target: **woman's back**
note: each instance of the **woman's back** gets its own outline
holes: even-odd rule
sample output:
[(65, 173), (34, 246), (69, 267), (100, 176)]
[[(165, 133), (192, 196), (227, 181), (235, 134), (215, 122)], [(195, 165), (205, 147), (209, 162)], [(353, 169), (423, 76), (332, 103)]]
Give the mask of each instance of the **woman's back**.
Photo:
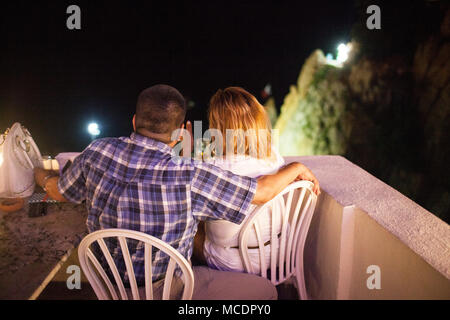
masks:
[[(238, 248), (239, 233), (244, 222), (239, 225), (221, 220), (215, 220), (205, 222), (206, 232), (206, 237), (204, 245), (204, 252), (206, 260), (209, 266), (220, 270), (235, 271), (244, 271)], [(265, 159), (259, 159), (248, 156), (240, 155), (236, 155), (226, 158), (215, 159), (212, 164), (239, 175), (254, 177), (275, 173), (284, 164), (284, 160), (273, 147), (272, 150), (276, 156), (272, 161)], [(270, 228), (271, 224), (270, 216), (269, 212), (262, 212), (260, 215), (262, 237), (265, 243), (270, 239), (271, 232)], [(259, 255), (257, 250), (250, 249), (250, 257), (255, 270), (259, 270)], [(249, 247), (258, 245), (255, 235), (251, 235), (249, 241)], [(251, 214), (256, 207), (255, 205), (251, 205), (247, 214)], [(268, 253), (265, 257), (271, 257)], [(265, 250), (270, 250), (270, 246)]]

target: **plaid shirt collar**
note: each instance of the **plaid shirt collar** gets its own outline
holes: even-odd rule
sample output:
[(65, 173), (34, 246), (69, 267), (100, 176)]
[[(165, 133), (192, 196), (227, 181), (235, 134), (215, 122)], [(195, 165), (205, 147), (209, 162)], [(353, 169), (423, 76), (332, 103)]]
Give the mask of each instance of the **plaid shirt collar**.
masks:
[(139, 145), (150, 149), (157, 150), (163, 153), (172, 154), (172, 148), (170, 147), (166, 144), (157, 140), (142, 135), (135, 132), (133, 132), (130, 137), (130, 139)]

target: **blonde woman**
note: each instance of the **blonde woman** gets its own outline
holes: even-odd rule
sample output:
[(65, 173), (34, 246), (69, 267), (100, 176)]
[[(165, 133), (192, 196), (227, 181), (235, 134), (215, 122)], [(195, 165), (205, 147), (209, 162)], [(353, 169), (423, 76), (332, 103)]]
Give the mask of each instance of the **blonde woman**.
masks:
[[(270, 121), (263, 106), (259, 103), (255, 97), (242, 88), (236, 87), (230, 87), (223, 90), (218, 90), (211, 99), (208, 114), (210, 129), (217, 129), (223, 137), (223, 155), (211, 158), (210, 162), (216, 166), (242, 176), (256, 177), (276, 173), (280, 167), (284, 165), (284, 160), (272, 145), (271, 140), (271, 128)], [(236, 271), (243, 272), (244, 270), (239, 253), (238, 240), (240, 229), (244, 222), (239, 225), (222, 220), (207, 220), (204, 225), (204, 231), (201, 224), (195, 243), (195, 257), (203, 256), (204, 260), (210, 267), (225, 271)], [(262, 234), (264, 241), (269, 240), (271, 221), (268, 213), (261, 216)], [(257, 249), (249, 249), (250, 258), (256, 272), (260, 270), (259, 254)], [(247, 213), (251, 213), (256, 206), (252, 204)], [(267, 253), (270, 253), (270, 242), (266, 247)], [(253, 242), (251, 238), (249, 243), (256, 243), (256, 235)], [(270, 259), (269, 254), (265, 256)], [(280, 230), (282, 226), (277, 226)]]

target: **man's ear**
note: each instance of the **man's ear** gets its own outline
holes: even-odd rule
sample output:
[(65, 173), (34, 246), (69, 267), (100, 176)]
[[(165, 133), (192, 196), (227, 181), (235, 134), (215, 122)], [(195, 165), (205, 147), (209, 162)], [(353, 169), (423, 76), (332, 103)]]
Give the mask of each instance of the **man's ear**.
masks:
[(133, 127), (133, 129), (136, 133), (136, 124), (135, 123), (136, 115), (134, 115), (132, 121)]

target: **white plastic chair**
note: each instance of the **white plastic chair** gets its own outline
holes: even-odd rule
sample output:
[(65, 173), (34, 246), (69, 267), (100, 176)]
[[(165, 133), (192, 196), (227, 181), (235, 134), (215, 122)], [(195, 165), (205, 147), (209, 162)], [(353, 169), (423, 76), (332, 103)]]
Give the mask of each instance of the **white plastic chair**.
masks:
[[(297, 288), (299, 296), (303, 301), (308, 299), (305, 285), (303, 253), (305, 245), (307, 234), (315, 208), (317, 197), (312, 190), (313, 183), (306, 181), (298, 181), (290, 185), (272, 200), (263, 205), (256, 208), (244, 223), (239, 235), (239, 248), (242, 261), (245, 269), (247, 273), (257, 274), (267, 279), (267, 271), (264, 241), (261, 235), (261, 222), (258, 220), (259, 214), (269, 210), (271, 217), (270, 262), (270, 279), (273, 285), (277, 285), (284, 282), (294, 276), (297, 282)], [(248, 250), (249, 236), (251, 231), (255, 232), (258, 244), (260, 267), (259, 272), (255, 272), (250, 260)], [(276, 225), (281, 226), (281, 234), (276, 229)]]
[[(141, 300), (126, 239), (128, 238), (143, 242), (145, 246), (144, 250), (145, 282), (145, 299), (153, 301), (152, 271), (152, 258), (151, 254), (153, 246), (167, 254), (170, 258), (165, 277), (162, 300), (169, 300), (172, 282), (176, 265), (179, 265), (183, 274), (184, 288), (182, 296), (182, 300), (190, 300), (193, 294), (194, 278), (193, 272), (190, 264), (180, 253), (171, 246), (159, 239), (144, 233), (130, 230), (120, 229), (104, 229), (92, 233), (86, 236), (81, 242), (78, 249), (79, 258), (81, 267), (99, 300), (120, 299), (115, 289), (118, 288), (122, 300), (128, 300), (126, 290), (113, 259), (105, 243), (104, 238), (114, 237), (118, 239), (128, 274), (133, 300)], [(116, 283), (116, 287), (112, 284), (105, 271), (89, 247), (96, 241), (97, 241), (102, 252), (105, 257)], [(105, 285), (109, 290), (110, 295), (108, 295)], [(97, 273), (100, 275), (103, 281), (100, 280)]]

